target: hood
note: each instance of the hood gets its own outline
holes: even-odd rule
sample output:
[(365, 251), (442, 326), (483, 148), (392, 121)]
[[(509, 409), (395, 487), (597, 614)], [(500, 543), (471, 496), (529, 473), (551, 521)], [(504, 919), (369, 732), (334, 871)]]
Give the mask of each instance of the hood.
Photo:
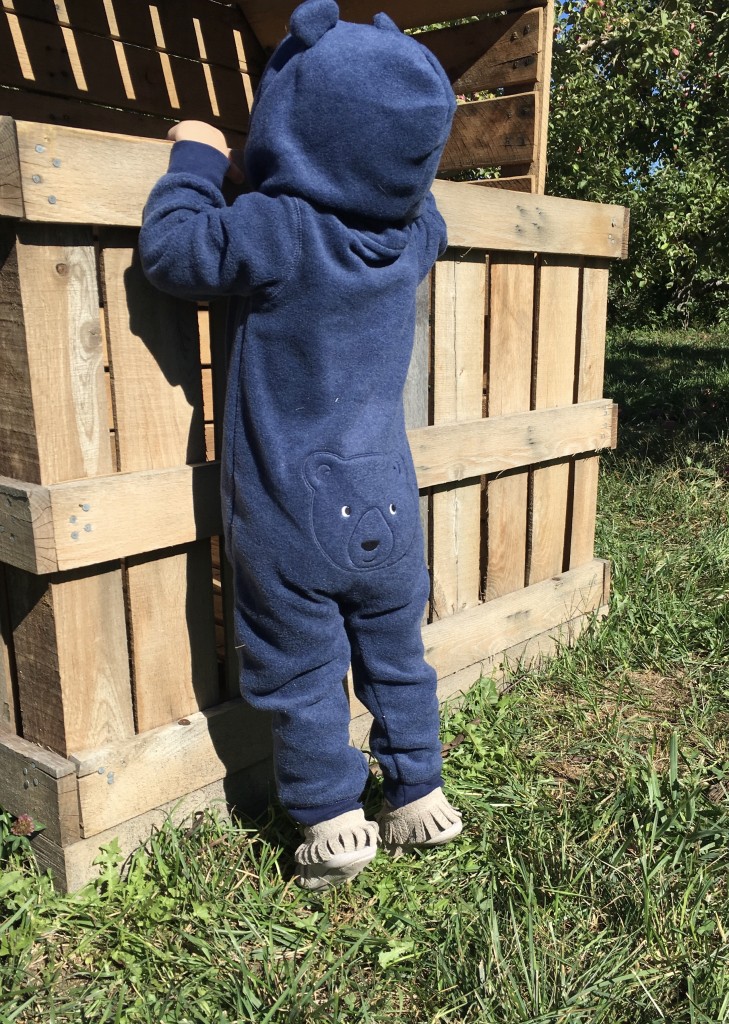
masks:
[(403, 34), (386, 14), (377, 14), (370, 26), (341, 21), (335, 0), (306, 0), (291, 15), (290, 33), (274, 52), (261, 79), (252, 111), (245, 157), (246, 178), (251, 187), (268, 195), (290, 194), (334, 211), (362, 216), (378, 221), (403, 222), (415, 217), (433, 181), (448, 136), (456, 104), (452, 88), (436, 58), (413, 38)]

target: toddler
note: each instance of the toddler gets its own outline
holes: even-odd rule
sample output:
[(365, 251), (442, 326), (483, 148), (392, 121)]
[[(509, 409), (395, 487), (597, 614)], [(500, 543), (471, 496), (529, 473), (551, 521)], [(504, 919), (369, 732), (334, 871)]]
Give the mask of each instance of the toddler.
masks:
[[(150, 194), (139, 242), (145, 273), (158, 288), (187, 299), (232, 296), (234, 338), (226, 399), (222, 460), (223, 520), (227, 552), (234, 571), (236, 642), (240, 649), (242, 694), (251, 705), (271, 711), (277, 788), (280, 801), (304, 833), (295, 857), (298, 884), (312, 890), (351, 879), (374, 857), (380, 840), (388, 848), (438, 845), (460, 833), (461, 817), (443, 795), (435, 671), (425, 662), (420, 623), (429, 591), (414, 469), (405, 431), (402, 396), (414, 338), (416, 289), (446, 245), (446, 230), (430, 190), (456, 105), (449, 81), (433, 55), (381, 13), (370, 26), (342, 22), (335, 0), (307, 0), (291, 14), (289, 34), (271, 56), (256, 94), (244, 158), (247, 191), (228, 207), (220, 190), (231, 163), (223, 134), (201, 122), (182, 122), (173, 129), (169, 169)], [(384, 807), (376, 822), (365, 819), (361, 797), (368, 774), (367, 757), (349, 743), (349, 707), (342, 681), (351, 662), (355, 693), (374, 716), (369, 745), (383, 772)]]

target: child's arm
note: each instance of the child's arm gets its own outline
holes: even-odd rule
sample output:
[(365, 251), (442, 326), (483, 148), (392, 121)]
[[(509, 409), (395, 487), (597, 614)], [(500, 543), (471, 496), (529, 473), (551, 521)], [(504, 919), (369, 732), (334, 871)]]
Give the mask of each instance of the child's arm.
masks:
[(433, 193), (429, 192), (424, 202), (422, 211), (416, 221), (420, 279), (424, 279), (431, 269), (437, 258), (443, 255), (447, 246), (447, 231), (444, 219), (438, 210)]
[(140, 257), (147, 277), (162, 290), (178, 296), (191, 299), (266, 291), (272, 294), (288, 279), (298, 255), (300, 229), (297, 202), (289, 197), (272, 198), (256, 193), (240, 196), (232, 206), (227, 206), (221, 190), (226, 173), (233, 177), (230, 151), (222, 134), (215, 128), (200, 122), (182, 122), (171, 130), (170, 137), (174, 143), (167, 172), (154, 187), (147, 202), (139, 242)]

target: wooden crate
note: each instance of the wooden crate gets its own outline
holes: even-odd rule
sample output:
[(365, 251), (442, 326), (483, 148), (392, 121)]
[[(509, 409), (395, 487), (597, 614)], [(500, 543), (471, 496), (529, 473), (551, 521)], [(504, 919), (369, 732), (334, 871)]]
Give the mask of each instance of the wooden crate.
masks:
[[(244, 143), (255, 86), (269, 53), (284, 34), (295, 0), (238, 0), (238, 4), (194, 0), (4, 0), (0, 17), (0, 114), (37, 122), (161, 138), (171, 124), (184, 117), (211, 121), (223, 130), (233, 145)], [(498, 173), (499, 187), (528, 192), (544, 192), (548, 106), (554, 8), (551, 0), (339, 0), (342, 19), (367, 22), (383, 7), (403, 29), (410, 30), (440, 58), (461, 101), (441, 169), (453, 176), (486, 165)], [(422, 27), (476, 16), (481, 20), (438, 31)]]
[[(224, 314), (216, 304), (208, 310), (160, 295), (144, 281), (135, 256), (135, 237), (146, 195), (167, 164), (169, 143), (7, 119), (0, 120), (0, 725), (0, 804), (14, 813), (30, 813), (47, 825), (35, 844), (41, 864), (52, 866), (61, 884), (72, 889), (90, 877), (99, 845), (118, 835), (128, 850), (173, 808), (178, 817), (215, 799), (244, 804), (265, 790), (270, 754), (267, 719), (241, 702), (230, 629), (230, 579), (213, 572), (211, 550), (221, 531), (215, 439), (225, 375)], [(451, 247), (420, 291), (416, 344), (406, 397), (410, 437), (425, 515), (434, 590), (423, 638), (444, 697), (464, 689), (506, 657), (533, 657), (572, 637), (608, 605), (609, 566), (593, 555), (598, 451), (615, 444), (615, 406), (601, 396), (608, 262), (624, 255), (628, 213), (622, 208), (438, 182), (434, 191), (449, 228)], [(353, 700), (353, 737), (363, 739), (368, 718)], [(221, 608), (216, 639), (214, 602)]]

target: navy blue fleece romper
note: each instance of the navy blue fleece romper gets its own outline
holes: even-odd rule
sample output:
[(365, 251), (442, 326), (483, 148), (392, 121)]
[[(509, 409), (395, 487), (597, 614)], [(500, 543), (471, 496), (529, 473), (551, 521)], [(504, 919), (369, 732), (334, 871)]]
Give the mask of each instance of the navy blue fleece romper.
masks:
[(192, 141), (174, 144), (168, 172), (155, 186), (146, 208), (139, 246), (146, 274), (161, 289), (183, 297), (235, 296), (237, 312), (225, 413), (222, 492), (227, 553), (233, 566), (242, 693), (252, 705), (272, 711), (278, 797), (296, 821), (311, 825), (358, 807), (368, 769), (364, 755), (348, 744), (349, 711), (342, 680), (351, 661), (356, 694), (374, 715), (370, 749), (382, 767), (386, 798), (397, 807), (421, 797), (442, 784), (435, 672), (424, 660), (420, 624), (429, 588), (419, 516), (417, 485), (405, 430), (402, 393), (413, 345), (416, 288), (446, 245), (445, 226), (429, 191), (451, 123), (455, 99), (445, 74), (427, 50), (379, 14), (371, 26), (340, 22), (334, 0), (308, 0), (291, 15), (290, 33), (270, 60), (256, 96), (245, 155), (246, 183), (254, 189), (227, 206), (220, 191), (228, 161), (218, 150)]

